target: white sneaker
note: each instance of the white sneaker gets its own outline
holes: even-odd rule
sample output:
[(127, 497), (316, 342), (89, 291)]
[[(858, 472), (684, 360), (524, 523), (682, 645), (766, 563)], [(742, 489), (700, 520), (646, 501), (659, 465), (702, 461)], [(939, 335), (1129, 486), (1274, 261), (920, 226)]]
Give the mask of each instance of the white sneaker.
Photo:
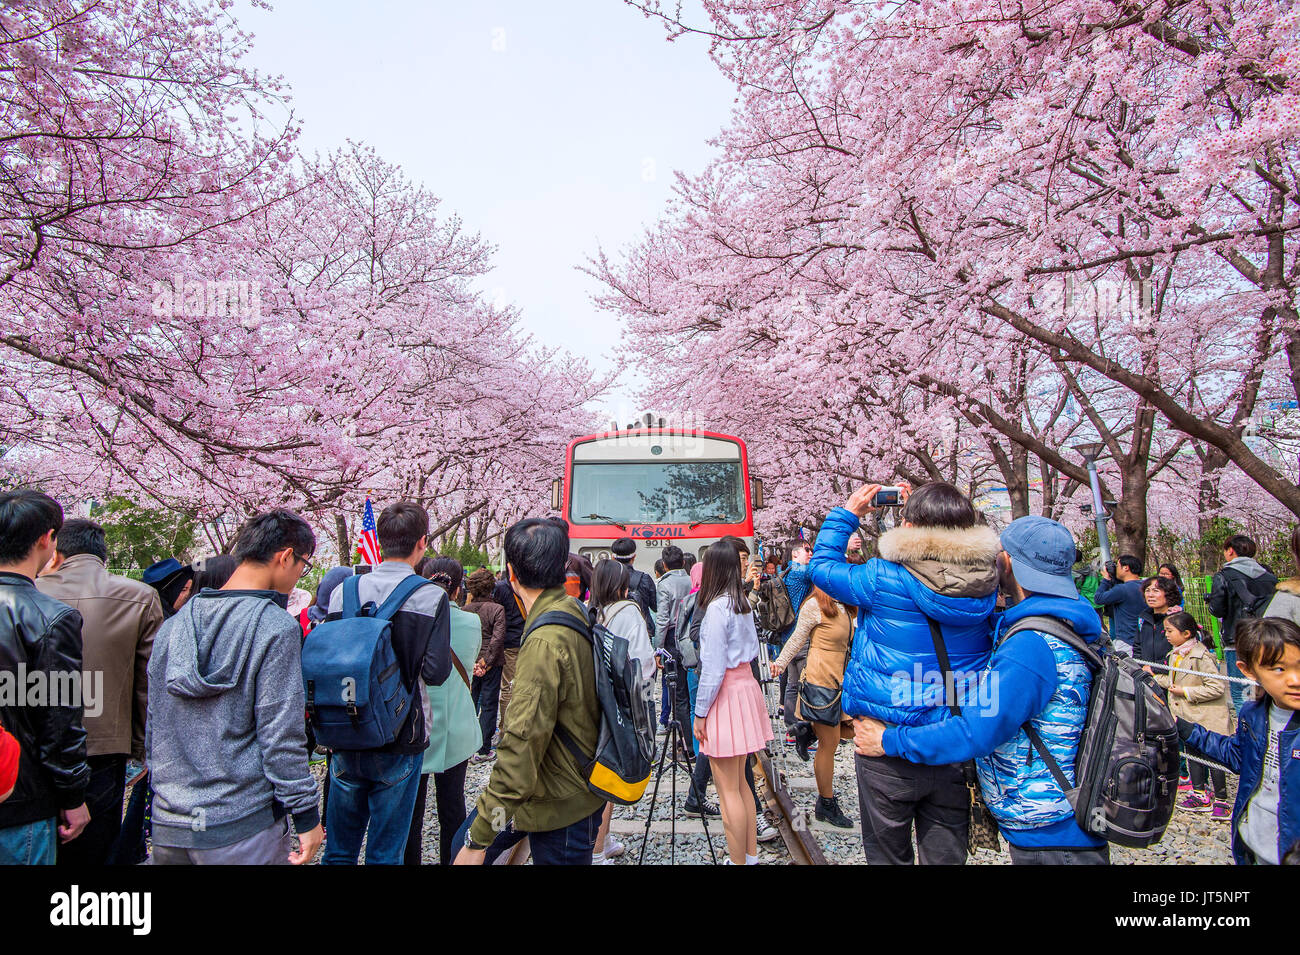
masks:
[(601, 853), (596, 853), (595, 856), (601, 859), (606, 863), (613, 859), (623, 855), (625, 851), (625, 846), (620, 842), (607, 835), (606, 839), (605, 850)]
[(760, 812), (756, 815), (757, 831), (757, 842), (769, 842), (779, 837), (780, 833), (778, 829), (771, 825), (764, 814)]

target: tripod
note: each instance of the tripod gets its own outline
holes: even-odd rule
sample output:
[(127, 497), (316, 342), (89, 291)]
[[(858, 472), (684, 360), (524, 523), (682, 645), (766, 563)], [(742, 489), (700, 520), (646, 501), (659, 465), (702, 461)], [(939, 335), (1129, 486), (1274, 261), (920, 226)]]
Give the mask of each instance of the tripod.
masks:
[(679, 745), (685, 754), (689, 780), (696, 803), (701, 809), (700, 815), (712, 864), (717, 865), (717, 859), (708, 825), (704, 792), (696, 790), (694, 778), (694, 761), (691, 748), (684, 743), (684, 732), (678, 719), (677, 702), (678, 676), (680, 672), (676, 658), (670, 654), (664, 653), (664, 678), (667, 683), (670, 704), (665, 745), (657, 764), (655, 782), (644, 831), (638, 864), (643, 864), (660, 786), (669, 754), (674, 754), (671, 763), (670, 834), (670, 864), (675, 864), (678, 759), (674, 756)]

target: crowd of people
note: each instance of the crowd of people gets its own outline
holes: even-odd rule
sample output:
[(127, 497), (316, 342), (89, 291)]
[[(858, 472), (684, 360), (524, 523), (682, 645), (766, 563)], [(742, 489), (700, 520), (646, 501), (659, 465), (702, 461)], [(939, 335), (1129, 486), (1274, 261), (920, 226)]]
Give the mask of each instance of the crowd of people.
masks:
[[(1229, 670), (1243, 675), (1230, 692), (1212, 641), (1184, 606), (1183, 580), (1170, 564), (1148, 579), (1138, 559), (1124, 555), (1090, 587), (1079, 586), (1075, 540), (1065, 526), (1041, 516), (1020, 517), (998, 534), (957, 487), (939, 481), (904, 491), (898, 525), (881, 533), (868, 560), (859, 533), (880, 488), (866, 485), (828, 514), (813, 543), (796, 541), (786, 566), (751, 559), (747, 542), (726, 536), (697, 556), (664, 546), (653, 576), (634, 567), (637, 541), (623, 537), (597, 565), (570, 551), (567, 523), (557, 518), (526, 518), (505, 530), (502, 575), (429, 553), (429, 515), (412, 501), (389, 505), (375, 522), (382, 561), (372, 567), (330, 567), (311, 594), (298, 585), (312, 572), (316, 538), (303, 517), (279, 508), (249, 518), (229, 553), (192, 566), (171, 557), (148, 568), (140, 582), (109, 573), (104, 529), (33, 489), (0, 493), (0, 676), (39, 674), (49, 693), (0, 695), (0, 863), (41, 864), (281, 864), (421, 864), (431, 783), (442, 865), (504, 862), (526, 837), (534, 864), (607, 864), (625, 851), (610, 830), (612, 805), (588, 784), (602, 723), (591, 631), (596, 625), (625, 641), (648, 697), (657, 682), (662, 744), (692, 769), (684, 813), (721, 818), (728, 865), (757, 864), (759, 843), (779, 835), (757, 802), (753, 756), (775, 742), (763, 682), (778, 681), (786, 744), (814, 765), (817, 819), (837, 828), (855, 826), (835, 790), (835, 761), (842, 744), (853, 759), (864, 857), (869, 864), (964, 863), (969, 851), (972, 792), (978, 791), (1017, 864), (1106, 864), (1108, 843), (1081, 826), (1059, 775), (1074, 778), (1094, 675), (1060, 627), (1089, 647), (1108, 646), (1143, 663), (1165, 691), (1187, 756), (1181, 807), (1230, 822), (1236, 861), (1275, 864), (1300, 855), (1300, 579), (1277, 582), (1246, 537), (1231, 538), (1209, 594)], [(391, 654), (385, 694), (342, 696), (343, 731), (320, 715), (330, 703), (311, 676), (320, 649), (362, 617), (372, 618)], [(384, 736), (363, 745), (362, 717), (390, 705)], [(468, 805), (467, 770), (490, 763), (487, 782)], [(1231, 808), (1226, 774), (1206, 758), (1241, 776)], [(319, 785), (311, 761), (325, 758)]]

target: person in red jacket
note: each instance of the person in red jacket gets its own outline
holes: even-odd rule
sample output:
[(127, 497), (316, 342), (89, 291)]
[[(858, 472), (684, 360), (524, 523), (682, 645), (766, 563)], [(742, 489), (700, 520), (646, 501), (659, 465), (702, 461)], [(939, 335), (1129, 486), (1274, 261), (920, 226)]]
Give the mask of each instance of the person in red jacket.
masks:
[(20, 752), (20, 747), (18, 741), (0, 726), (0, 802), (4, 801), (12, 792), (16, 785)]

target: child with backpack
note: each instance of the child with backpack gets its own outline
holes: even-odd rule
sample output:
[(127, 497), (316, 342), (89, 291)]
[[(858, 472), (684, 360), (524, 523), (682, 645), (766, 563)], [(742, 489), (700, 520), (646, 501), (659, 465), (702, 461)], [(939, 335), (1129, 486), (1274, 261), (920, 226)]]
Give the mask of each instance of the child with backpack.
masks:
[[(1170, 671), (1154, 674), (1157, 683), (1167, 691), (1169, 708), (1174, 716), (1196, 724), (1212, 732), (1223, 734), (1230, 732), (1232, 715), (1228, 702), (1227, 681), (1221, 679), (1217, 659), (1199, 638), (1200, 627), (1191, 613), (1179, 612), (1166, 617), (1163, 624), (1165, 636), (1172, 648), (1167, 656)], [(1207, 767), (1204, 763), (1188, 759), (1191, 791), (1178, 803), (1178, 808), (1186, 811), (1211, 814), (1213, 819), (1226, 821), (1231, 817), (1224, 770)], [(1207, 775), (1214, 785), (1213, 799), (1207, 792)], [(1151, 667), (1143, 667), (1150, 673)]]
[(1218, 734), (1181, 717), (1177, 722), (1179, 734), (1188, 750), (1222, 763), (1241, 776), (1232, 816), (1232, 852), (1236, 864), (1278, 864), (1300, 837), (1300, 692), (1300, 627), (1283, 618), (1249, 618), (1239, 621), (1235, 635), (1238, 669), (1259, 684), (1254, 699), (1241, 706), (1235, 735)]

